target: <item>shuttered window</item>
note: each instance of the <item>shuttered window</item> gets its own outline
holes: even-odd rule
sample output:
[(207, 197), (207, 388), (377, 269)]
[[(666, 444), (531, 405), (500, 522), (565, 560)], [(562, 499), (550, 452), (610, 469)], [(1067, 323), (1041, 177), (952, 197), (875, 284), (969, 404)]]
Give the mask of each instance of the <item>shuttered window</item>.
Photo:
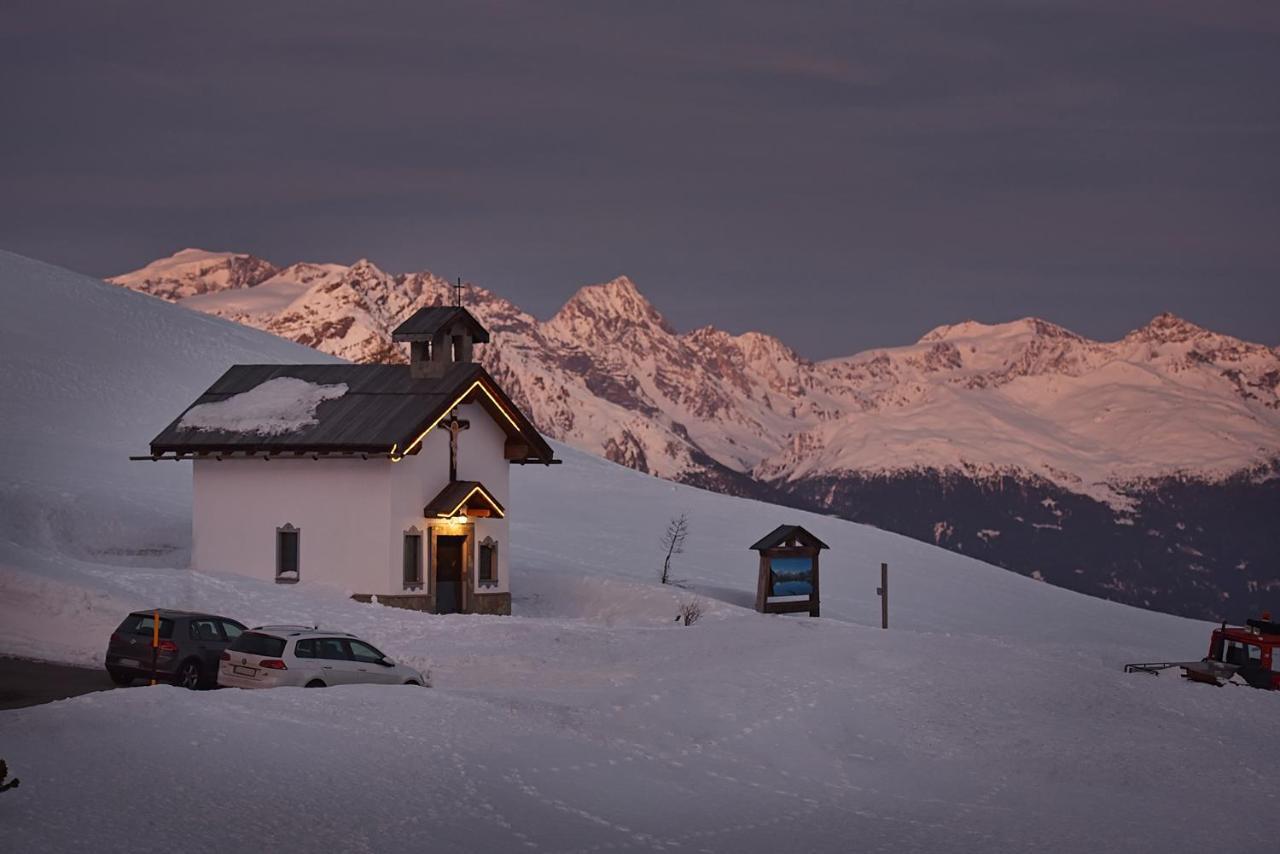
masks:
[(300, 532), (290, 524), (277, 529), (276, 550), (276, 581), (280, 583), (287, 583), (298, 582), (300, 575)]
[(497, 583), (496, 551), (497, 545), (491, 538), (486, 538), (479, 546), (479, 565), (478, 582), (483, 585), (491, 585)]
[(403, 544), (403, 584), (406, 589), (420, 589), (423, 581), (423, 552), (422, 548), (423, 538), (421, 533), (414, 531), (404, 533)]

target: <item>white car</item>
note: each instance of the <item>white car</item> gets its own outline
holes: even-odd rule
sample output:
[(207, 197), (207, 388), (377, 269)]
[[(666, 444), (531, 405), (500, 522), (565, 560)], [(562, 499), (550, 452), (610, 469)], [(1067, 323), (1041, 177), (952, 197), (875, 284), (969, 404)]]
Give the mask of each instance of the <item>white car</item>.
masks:
[(419, 671), (393, 661), (370, 644), (350, 634), (300, 626), (263, 626), (242, 633), (221, 656), (217, 682), (220, 687), (261, 688), (288, 686), (319, 687), (349, 684), (397, 684), (424, 686), (428, 683)]

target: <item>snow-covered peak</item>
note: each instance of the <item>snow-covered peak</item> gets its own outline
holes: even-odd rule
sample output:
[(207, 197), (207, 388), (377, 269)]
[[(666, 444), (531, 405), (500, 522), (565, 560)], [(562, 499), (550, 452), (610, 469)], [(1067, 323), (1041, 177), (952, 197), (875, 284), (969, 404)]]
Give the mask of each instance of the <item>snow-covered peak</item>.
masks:
[(684, 334), (684, 338), (689, 342), (703, 348), (711, 348), (727, 346), (735, 339), (732, 334), (709, 324), (694, 329)]
[(188, 247), (166, 258), (159, 259), (137, 270), (111, 278), (110, 282), (159, 297), (172, 300), (228, 289), (252, 287), (271, 278), (280, 271), (269, 262), (245, 253), (215, 252)]
[(1178, 343), (1217, 334), (1169, 312), (1164, 312), (1153, 318), (1149, 323), (1125, 336), (1130, 340), (1167, 343)]
[(658, 311), (643, 295), (628, 277), (620, 276), (608, 282), (583, 287), (559, 310), (549, 323), (551, 327), (576, 335), (594, 335), (611, 338), (623, 333), (630, 333), (637, 327), (648, 327), (670, 334), (675, 332)]
[(932, 329), (919, 338), (917, 343), (928, 343), (947, 340), (953, 338), (964, 338), (973, 337), (992, 328), (990, 325), (971, 320), (967, 320), (953, 324), (943, 324)]
[(1027, 317), (1013, 321), (997, 324), (986, 324), (971, 320), (955, 324), (941, 325), (931, 330), (919, 339), (920, 344), (947, 341), (993, 340), (1031, 337), (1085, 341), (1083, 337), (1054, 323), (1036, 317)]
[(803, 358), (779, 339), (761, 332), (749, 331), (736, 336), (711, 325), (706, 325), (693, 330), (683, 336), (685, 341), (703, 351), (730, 348), (738, 350), (749, 361), (763, 361), (797, 363), (806, 362)]
[(749, 360), (755, 361), (762, 360), (777, 362), (799, 363), (806, 361), (780, 339), (764, 333), (753, 331), (747, 331), (736, 338)]
[(298, 262), (282, 269), (275, 276), (263, 283), (264, 285), (279, 281), (287, 281), (310, 286), (320, 280), (332, 280), (340, 277), (350, 269), (343, 265), (334, 263), (320, 263)]
[(179, 250), (167, 258), (152, 262), (148, 267), (159, 270), (192, 263), (212, 262), (216, 263), (230, 258), (249, 257), (246, 253), (240, 253), (221, 251), (211, 251), (193, 247)]
[(349, 272), (354, 275), (362, 277), (379, 276), (386, 276), (387, 274), (373, 262), (367, 258), (361, 258), (351, 265)]
[(1262, 404), (1269, 409), (1280, 409), (1280, 373), (1277, 369), (1276, 351), (1268, 347), (1209, 330), (1177, 316), (1166, 313), (1158, 316), (1146, 325), (1134, 331), (1112, 346), (1113, 350), (1125, 358), (1143, 360), (1190, 379), (1213, 376), (1216, 381), (1230, 383), (1244, 400)]

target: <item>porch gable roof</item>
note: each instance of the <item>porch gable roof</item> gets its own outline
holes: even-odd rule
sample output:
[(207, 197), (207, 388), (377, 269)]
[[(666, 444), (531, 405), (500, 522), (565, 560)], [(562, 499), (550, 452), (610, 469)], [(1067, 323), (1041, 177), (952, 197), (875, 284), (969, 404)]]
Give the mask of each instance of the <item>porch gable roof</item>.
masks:
[(426, 518), (446, 518), (454, 516), (462, 509), (486, 509), (501, 517), (505, 516), (505, 509), (479, 481), (452, 481), (424, 507), (423, 514)]

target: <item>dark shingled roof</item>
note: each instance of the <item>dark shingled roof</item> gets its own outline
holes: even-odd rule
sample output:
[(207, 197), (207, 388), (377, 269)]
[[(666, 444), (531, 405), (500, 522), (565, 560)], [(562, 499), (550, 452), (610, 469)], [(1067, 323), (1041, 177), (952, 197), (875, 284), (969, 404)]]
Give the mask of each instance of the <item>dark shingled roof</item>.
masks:
[(486, 343), (490, 340), (489, 333), (469, 311), (464, 308), (455, 306), (428, 306), (420, 309), (399, 325), (392, 333), (393, 341), (400, 342), (429, 340), (439, 331), (446, 330), (460, 323), (467, 328), (475, 342)]
[(826, 544), (802, 527), (795, 525), (781, 525), (750, 547), (750, 549), (760, 551), (774, 548), (793, 539), (811, 548), (824, 549), (829, 548)]
[[(393, 448), (403, 452), (477, 381), (498, 400), (515, 423), (514, 427), (493, 405), (485, 394), (473, 392), (475, 399), (486, 407), (509, 436), (527, 446), (526, 462), (551, 462), (555, 454), (539, 433), (478, 363), (457, 363), (440, 378), (413, 378), (407, 365), (310, 364), (306, 365), (234, 365), (151, 442), (151, 455), (211, 453), (391, 453)], [(183, 416), (194, 406), (227, 399), (279, 377), (291, 377), (319, 385), (346, 384), (349, 390), (341, 397), (318, 403), (315, 424), (287, 433), (275, 435), (179, 428)]]
[(477, 503), (470, 494), (478, 490), (477, 495), (483, 494), (483, 503), (487, 505), (501, 517), (505, 515), (505, 510), (502, 506), (482, 484), (476, 481), (453, 481), (425, 506), (423, 512), (424, 517), (431, 518), (449, 515), (465, 501), (469, 509)]

